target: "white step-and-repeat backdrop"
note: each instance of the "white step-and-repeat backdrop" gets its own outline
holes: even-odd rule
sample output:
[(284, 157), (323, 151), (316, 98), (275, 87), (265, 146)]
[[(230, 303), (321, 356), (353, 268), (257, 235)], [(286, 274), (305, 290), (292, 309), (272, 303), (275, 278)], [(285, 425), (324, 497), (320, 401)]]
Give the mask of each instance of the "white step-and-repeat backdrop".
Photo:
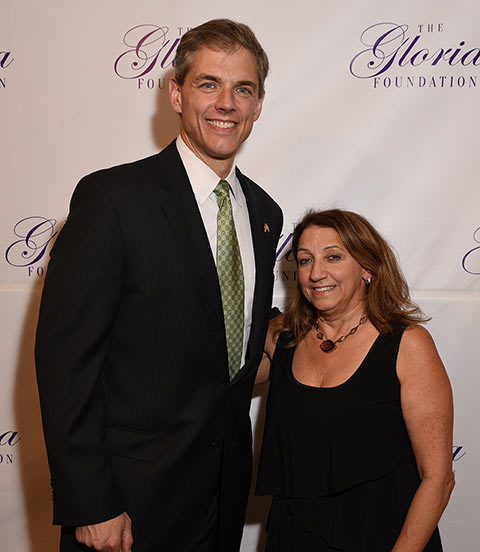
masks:
[[(270, 56), (271, 67), (263, 113), (238, 158), (238, 165), (276, 199), (284, 209), (285, 225), (278, 252), (274, 303), (281, 306), (296, 279), (295, 266), (288, 254), (292, 228), (306, 208), (344, 207), (367, 216), (395, 247), (416, 299), (433, 319), (429, 326), (453, 382), (456, 411), (453, 455), (457, 485), (441, 526), (446, 551), (477, 552), (480, 539), (480, 434), (479, 367), (480, 261), (480, 201), (478, 137), (480, 118), (480, 6), (474, 0), (406, 0), (402, 2), (299, 0), (293, 3), (249, 0), (227, 6), (223, 0), (159, 2), (155, 0), (83, 0), (1, 0), (0, 5), (0, 349), (0, 549), (10, 552), (44, 552), (56, 549), (58, 530), (51, 527), (51, 499), (34, 376), (33, 343), (40, 294), (49, 250), (65, 219), (72, 190), (81, 176), (94, 170), (150, 155), (167, 145), (179, 130), (177, 118), (170, 108), (166, 92), (178, 40), (187, 29), (214, 17), (229, 17), (251, 25)], [(262, 550), (266, 501), (252, 498), (246, 523), (242, 552)], [(260, 438), (266, 389), (261, 388), (253, 400), (252, 415), (257, 445)], [(88, 258), (78, 258), (78, 264), (90, 262)]]

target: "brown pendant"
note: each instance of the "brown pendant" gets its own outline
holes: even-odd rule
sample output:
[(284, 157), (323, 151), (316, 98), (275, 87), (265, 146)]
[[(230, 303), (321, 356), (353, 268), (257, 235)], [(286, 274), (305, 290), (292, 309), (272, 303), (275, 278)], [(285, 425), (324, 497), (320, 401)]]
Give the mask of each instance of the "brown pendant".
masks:
[(323, 341), (322, 342), (320, 345), (320, 349), (324, 352), (329, 352), (333, 351), (336, 347), (336, 343), (332, 340), (328, 339)]

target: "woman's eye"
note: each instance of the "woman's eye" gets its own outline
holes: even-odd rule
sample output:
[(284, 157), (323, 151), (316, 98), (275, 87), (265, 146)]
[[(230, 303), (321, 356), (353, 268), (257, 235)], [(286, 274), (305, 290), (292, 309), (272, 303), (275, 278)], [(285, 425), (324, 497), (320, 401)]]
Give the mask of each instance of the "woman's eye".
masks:
[(337, 261), (341, 259), (340, 255), (332, 254), (333, 255), (330, 255), (326, 258), (330, 261)]
[(298, 263), (300, 264), (298, 265), (303, 265), (307, 264), (310, 260), (309, 258), (302, 258), (304, 259), (299, 259)]

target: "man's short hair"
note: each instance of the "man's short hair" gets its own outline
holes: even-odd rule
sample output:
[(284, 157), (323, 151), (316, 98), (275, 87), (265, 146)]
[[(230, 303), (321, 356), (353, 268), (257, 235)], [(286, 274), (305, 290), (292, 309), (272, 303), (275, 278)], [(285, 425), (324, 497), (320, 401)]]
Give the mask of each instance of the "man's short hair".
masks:
[(177, 48), (175, 60), (175, 79), (179, 85), (183, 86), (186, 77), (192, 65), (195, 53), (202, 47), (216, 48), (231, 53), (241, 47), (251, 52), (256, 62), (259, 82), (259, 97), (264, 96), (264, 82), (269, 70), (269, 64), (268, 57), (252, 31), (248, 26), (228, 19), (214, 19), (190, 30), (184, 34)]

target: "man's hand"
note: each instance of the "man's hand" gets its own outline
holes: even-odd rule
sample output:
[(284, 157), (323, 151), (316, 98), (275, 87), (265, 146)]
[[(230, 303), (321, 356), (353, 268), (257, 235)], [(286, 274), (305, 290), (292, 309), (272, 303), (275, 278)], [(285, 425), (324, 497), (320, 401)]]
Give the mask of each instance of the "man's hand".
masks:
[(131, 525), (131, 520), (126, 512), (112, 519), (97, 524), (78, 527), (76, 529), (76, 538), (79, 542), (88, 546), (99, 552), (131, 552), (133, 540)]

